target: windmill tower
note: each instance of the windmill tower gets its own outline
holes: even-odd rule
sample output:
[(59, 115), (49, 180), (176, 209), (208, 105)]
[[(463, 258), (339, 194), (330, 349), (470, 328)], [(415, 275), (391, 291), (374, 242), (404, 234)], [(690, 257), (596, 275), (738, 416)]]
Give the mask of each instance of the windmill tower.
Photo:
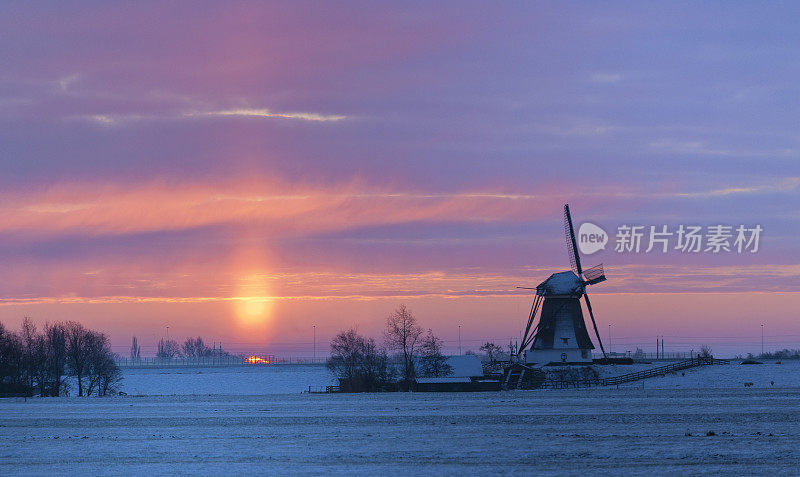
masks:
[[(552, 363), (575, 364), (585, 364), (593, 362), (591, 351), (595, 348), (588, 333), (579, 298), (584, 298), (599, 345), (605, 358), (605, 353), (596, 324), (591, 305), (585, 287), (607, 280), (601, 264), (586, 270), (582, 269), (568, 203), (564, 208), (564, 228), (572, 270), (553, 274), (535, 288), (536, 293), (518, 354), (523, 364), (545, 364)], [(538, 323), (532, 328), (538, 313), (539, 318)]]

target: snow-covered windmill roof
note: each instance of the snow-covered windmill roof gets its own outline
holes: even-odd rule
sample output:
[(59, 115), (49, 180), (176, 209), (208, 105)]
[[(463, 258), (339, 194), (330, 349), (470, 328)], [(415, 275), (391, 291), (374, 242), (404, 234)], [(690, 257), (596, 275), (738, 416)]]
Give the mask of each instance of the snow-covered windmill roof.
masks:
[(537, 295), (581, 295), (584, 291), (584, 286), (582, 282), (574, 272), (570, 271), (567, 271), (553, 274), (546, 280), (537, 286)]

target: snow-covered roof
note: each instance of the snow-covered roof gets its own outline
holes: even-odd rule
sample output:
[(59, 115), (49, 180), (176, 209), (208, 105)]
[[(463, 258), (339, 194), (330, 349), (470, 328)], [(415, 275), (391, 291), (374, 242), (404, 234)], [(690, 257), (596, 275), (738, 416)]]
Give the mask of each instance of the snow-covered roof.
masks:
[(451, 372), (450, 377), (478, 377), (483, 376), (483, 369), (480, 359), (474, 355), (459, 355), (447, 357), (447, 363), (451, 368)]
[(546, 280), (537, 286), (537, 295), (581, 295), (584, 291), (584, 286), (582, 282), (574, 272), (569, 271), (553, 274)]

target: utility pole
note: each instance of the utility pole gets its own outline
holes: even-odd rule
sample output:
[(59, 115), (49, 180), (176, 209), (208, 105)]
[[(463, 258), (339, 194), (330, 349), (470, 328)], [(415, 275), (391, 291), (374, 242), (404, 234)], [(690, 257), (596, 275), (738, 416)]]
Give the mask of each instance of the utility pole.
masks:
[(313, 332), (313, 357), (312, 362), (316, 363), (316, 326), (312, 324)]
[(761, 354), (763, 357), (764, 351), (764, 326), (762, 322), (761, 327)]
[(462, 353), (461, 338), (461, 325), (458, 325), (458, 333), (459, 351), (459, 355), (463, 354)]

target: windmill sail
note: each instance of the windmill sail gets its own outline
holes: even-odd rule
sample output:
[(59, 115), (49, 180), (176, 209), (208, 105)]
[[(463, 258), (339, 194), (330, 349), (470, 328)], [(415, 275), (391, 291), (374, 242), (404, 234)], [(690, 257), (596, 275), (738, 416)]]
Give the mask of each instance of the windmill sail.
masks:
[(590, 301), (588, 297), (588, 294), (584, 293), (584, 297), (594, 329), (596, 335), (604, 358), (606, 358), (606, 354), (602, 343), (593, 313)]
[(579, 255), (568, 203), (564, 205), (564, 228), (570, 262), (573, 271), (581, 278), (582, 272)]

